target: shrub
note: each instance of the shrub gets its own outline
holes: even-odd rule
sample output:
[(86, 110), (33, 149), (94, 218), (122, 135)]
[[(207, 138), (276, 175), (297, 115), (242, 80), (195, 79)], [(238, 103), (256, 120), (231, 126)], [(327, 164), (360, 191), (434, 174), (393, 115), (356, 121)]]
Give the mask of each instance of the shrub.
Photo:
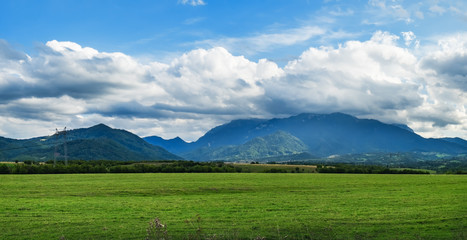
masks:
[(161, 223), (162, 222), (158, 219), (160, 218), (155, 218), (155, 219), (149, 222), (149, 225), (146, 231), (147, 233), (147, 235), (146, 240), (164, 240), (168, 239), (168, 237), (167, 226)]
[(4, 164), (0, 164), (0, 174), (7, 174), (11, 173), (11, 171), (8, 165)]

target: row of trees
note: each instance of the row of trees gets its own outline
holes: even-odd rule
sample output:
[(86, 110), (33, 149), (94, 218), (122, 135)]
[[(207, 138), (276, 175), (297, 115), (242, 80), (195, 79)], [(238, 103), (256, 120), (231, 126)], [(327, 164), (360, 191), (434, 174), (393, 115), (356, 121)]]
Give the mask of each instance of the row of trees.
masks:
[(161, 162), (156, 163), (154, 162), (130, 162), (108, 161), (85, 161), (75, 160), (66, 165), (62, 162), (58, 162), (54, 167), (53, 161), (44, 163), (30, 162), (23, 164), (0, 164), (0, 174), (52, 174), (75, 173), (186, 173), (197, 172), (201, 173), (220, 172), (241, 172), (242, 168), (220, 162), (203, 162), (183, 161)]
[(412, 169), (393, 169), (381, 166), (374, 166), (358, 165), (342, 164), (338, 164), (334, 166), (329, 166), (317, 165), (317, 172), (322, 173), (345, 173), (368, 174), (429, 174), (429, 172), (427, 171)]
[[(217, 173), (250, 172), (250, 170), (230, 164), (225, 164), (222, 162), (204, 162), (182, 161), (150, 162), (133, 162), (111, 161), (101, 160), (103, 161), (93, 161), (73, 160), (67, 165), (62, 161), (57, 162), (55, 165), (53, 161), (43, 162), (35, 162), (31, 161), (22, 163), (0, 164), (0, 174), (53, 174), (76, 173)], [(379, 166), (340, 164), (329, 166), (318, 164), (315, 172), (322, 173), (346, 173), (369, 174), (429, 174), (429, 172), (420, 170), (410, 169), (392, 169), (387, 167)], [(267, 169), (258, 171), (268, 173), (287, 173), (287, 170), (278, 164), (276, 168)], [(296, 171), (292, 170), (291, 172), (300, 172), (297, 166)]]

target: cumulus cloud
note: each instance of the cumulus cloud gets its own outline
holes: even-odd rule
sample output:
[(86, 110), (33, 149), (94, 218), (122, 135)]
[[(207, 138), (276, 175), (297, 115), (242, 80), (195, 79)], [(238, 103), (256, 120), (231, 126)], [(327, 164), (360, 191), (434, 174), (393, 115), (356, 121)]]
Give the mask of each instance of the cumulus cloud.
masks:
[(82, 48), (77, 43), (50, 41), (40, 51), (39, 55), (31, 59), (26, 62), (22, 59), (10, 64), (2, 69), (0, 73), (3, 77), (0, 83), (0, 90), (5, 93), (0, 96), (0, 101), (13, 100), (25, 97), (54, 97), (69, 96), (78, 99), (89, 99), (96, 98), (113, 93), (121, 89), (134, 89), (135, 83), (144, 78), (145, 68), (130, 57), (121, 53), (100, 53), (96, 50), (91, 48)]
[[(318, 111), (322, 112), (333, 111), (342, 111), (360, 114), (377, 113), (381, 111), (404, 109), (420, 105), (422, 100), (416, 93), (418, 88), (416, 72), (412, 71), (417, 59), (406, 50), (395, 46), (396, 36), (378, 31), (371, 40), (364, 42), (350, 41), (336, 49), (331, 47), (311, 48), (303, 53), (298, 59), (290, 62), (285, 68), (286, 76), (275, 80), (266, 87), (268, 98), (276, 102), (286, 103), (291, 106), (285, 106), (280, 109), (285, 113), (291, 109), (295, 111)], [(269, 108), (273, 108), (277, 104), (272, 104)]]
[(233, 56), (226, 49), (218, 47), (209, 50), (201, 49), (191, 51), (174, 60), (161, 71), (157, 70), (152, 71), (155, 81), (167, 92), (170, 97), (170, 101), (158, 102), (153, 107), (157, 109), (162, 109), (166, 111), (196, 113), (205, 113), (209, 112), (217, 114), (252, 114), (257, 110), (254, 105), (250, 104), (251, 100), (263, 94), (262, 81), (282, 74), (282, 70), (274, 63), (265, 60), (261, 60), (257, 63), (252, 62), (241, 56)]
[(421, 64), (427, 69), (432, 70), (429, 75), (437, 85), (452, 88), (457, 88), (467, 92), (467, 33), (463, 33), (447, 37), (439, 41), (436, 50), (429, 53), (422, 59)]
[(413, 42), (415, 48), (418, 48), (420, 44), (418, 40), (416, 40), (416, 36), (415, 35), (412, 31), (407, 31), (409, 32), (401, 32), (402, 35), (405, 42), (405, 44), (408, 48), (409, 47), (412, 45)]
[[(154, 62), (146, 63), (122, 53), (106, 53), (71, 42), (49, 41), (32, 57), (18, 51), (4, 41), (0, 41), (0, 134), (12, 137), (29, 137), (52, 133), (56, 127), (66, 126), (71, 128), (86, 127), (102, 122), (118, 128), (128, 129), (142, 136), (155, 135), (170, 138), (180, 135), (187, 140), (195, 140), (212, 127), (233, 119), (255, 117), (283, 117), (303, 112), (319, 112), (326, 113), (339, 111), (389, 122), (405, 123), (426, 136), (439, 136), (446, 135), (467, 137), (466, 90), (467, 68), (467, 47), (465, 34), (447, 37), (434, 46), (425, 46), (423, 56), (416, 55), (406, 46), (398, 46), (400, 36), (386, 32), (378, 31), (367, 41), (348, 41), (336, 47), (311, 47), (282, 68), (275, 63), (264, 59), (254, 62), (242, 56), (235, 56), (223, 47), (191, 50), (167, 63)], [(401, 37), (406, 41), (414, 42), (415, 34), (406, 31)]]
[[(0, 73), (7, 76), (1, 78), (0, 89), (3, 93), (0, 97), (0, 112), (5, 116), (24, 119), (48, 121), (66, 121), (67, 117), (84, 119), (91, 115), (97, 115), (110, 118), (143, 119), (163, 119), (170, 122), (174, 119), (193, 119), (210, 118), (209, 116), (254, 116), (259, 110), (253, 102), (264, 93), (261, 86), (266, 80), (284, 73), (275, 63), (262, 59), (255, 63), (242, 56), (234, 56), (224, 48), (200, 49), (186, 53), (167, 64), (155, 62), (143, 65), (131, 57), (121, 53), (105, 53), (70, 42), (50, 41), (40, 49), (38, 55), (24, 63), (20, 64), (25, 58), (19, 58), (14, 55), (2, 56), (2, 62), (9, 61), (8, 65), (2, 65)], [(218, 118), (213, 122), (219, 122)]]

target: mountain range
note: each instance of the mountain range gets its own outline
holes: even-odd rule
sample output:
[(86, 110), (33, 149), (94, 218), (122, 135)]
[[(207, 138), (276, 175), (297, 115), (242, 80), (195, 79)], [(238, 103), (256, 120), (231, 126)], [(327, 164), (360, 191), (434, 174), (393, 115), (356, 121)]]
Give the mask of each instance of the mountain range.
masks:
[[(228, 160), (255, 159), (296, 154), (306, 152), (317, 157), (325, 157), (334, 155), (368, 153), (413, 152), (436, 152), (456, 155), (467, 153), (467, 146), (465, 140), (458, 138), (430, 139), (424, 138), (417, 134), (406, 125), (398, 124), (386, 124), (376, 120), (368, 119), (360, 119), (353, 116), (341, 113), (321, 114), (304, 113), (286, 118), (262, 119), (249, 119), (235, 120), (212, 129), (196, 141), (188, 143), (178, 138), (169, 140), (164, 140), (158, 137), (149, 137), (143, 138), (148, 142), (165, 148), (187, 159), (200, 160)], [(280, 136), (280, 143), (271, 139), (276, 139)]]
[[(66, 141), (68, 159), (95, 160), (178, 160), (183, 159), (199, 161), (208, 161), (219, 160), (230, 161), (266, 159), (298, 159), (324, 158), (337, 155), (371, 153), (402, 153), (406, 152), (429, 153), (440, 153), (454, 155), (467, 154), (467, 141), (460, 138), (427, 139), (420, 136), (407, 126), (399, 124), (386, 124), (376, 120), (368, 119), (361, 119), (343, 113), (321, 114), (304, 113), (286, 118), (262, 119), (239, 119), (216, 127), (210, 130), (196, 141), (187, 143), (179, 137), (167, 140), (157, 136), (150, 136), (143, 139), (136, 135), (124, 130), (114, 129), (102, 124), (87, 128), (66, 131)], [(43, 161), (53, 159), (57, 150), (59, 160), (64, 159), (64, 151), (65, 147), (64, 134), (20, 140), (0, 137), (0, 161), (29, 160)]]

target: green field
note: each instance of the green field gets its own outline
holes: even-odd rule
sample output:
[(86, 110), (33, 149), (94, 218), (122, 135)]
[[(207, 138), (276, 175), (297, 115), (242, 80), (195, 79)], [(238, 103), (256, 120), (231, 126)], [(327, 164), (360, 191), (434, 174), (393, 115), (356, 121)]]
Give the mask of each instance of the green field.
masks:
[(170, 239), (254, 239), (258, 237), (269, 239), (467, 239), (467, 176), (457, 175), (377, 175), (315, 174), (199, 173), (151, 174), (90, 174), (56, 175), (0, 175), (0, 239), (145, 239), (149, 222), (157, 217), (165, 225)]

